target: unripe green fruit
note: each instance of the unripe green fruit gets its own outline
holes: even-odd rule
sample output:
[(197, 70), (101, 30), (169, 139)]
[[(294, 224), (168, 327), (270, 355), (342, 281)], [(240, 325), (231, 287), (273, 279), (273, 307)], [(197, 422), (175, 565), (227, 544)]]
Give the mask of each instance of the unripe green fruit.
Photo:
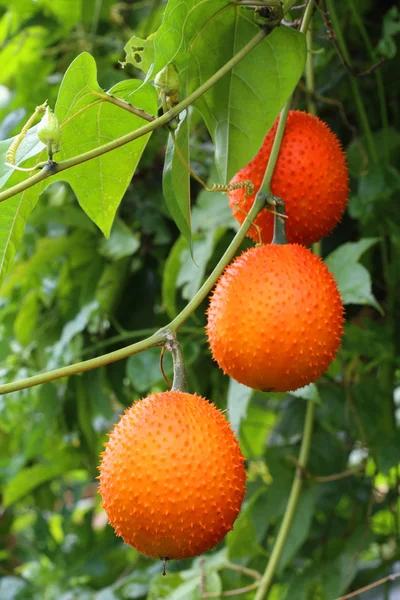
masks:
[(41, 120), (38, 126), (37, 131), (38, 136), (41, 142), (47, 145), (50, 144), (58, 145), (61, 139), (62, 131), (59, 125), (57, 117), (55, 115), (47, 105), (45, 114)]
[(174, 64), (170, 63), (163, 68), (156, 76), (154, 80), (155, 87), (157, 88), (159, 92), (167, 95), (179, 92), (180, 83), (178, 74), (176, 68)]

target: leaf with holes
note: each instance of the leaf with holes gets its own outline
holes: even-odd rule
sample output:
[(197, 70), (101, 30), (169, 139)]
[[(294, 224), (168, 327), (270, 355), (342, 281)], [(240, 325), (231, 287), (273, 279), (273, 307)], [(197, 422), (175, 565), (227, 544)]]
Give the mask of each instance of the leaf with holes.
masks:
[(150, 77), (154, 77), (167, 63), (174, 62), (179, 70), (185, 70), (191, 45), (198, 34), (217, 13), (233, 10), (231, 0), (169, 0), (166, 7), (162, 23), (158, 30), (146, 39), (141, 39), (134, 35), (125, 46), (126, 62), (132, 64), (146, 73)]

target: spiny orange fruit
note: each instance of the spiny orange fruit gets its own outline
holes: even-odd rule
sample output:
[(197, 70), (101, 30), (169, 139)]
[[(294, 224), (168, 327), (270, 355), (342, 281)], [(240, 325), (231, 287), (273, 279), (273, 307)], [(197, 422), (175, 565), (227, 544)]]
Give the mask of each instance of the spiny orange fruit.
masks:
[(343, 328), (343, 305), (334, 279), (321, 259), (302, 246), (295, 244), (258, 246), (245, 252), (229, 265), (219, 280), (211, 298), (208, 314), (207, 331), (213, 357), (224, 372), (241, 383), (255, 389), (266, 391), (291, 391), (315, 381), (328, 367), (334, 358), (339, 347)]
[(136, 403), (126, 411), (110, 435), (102, 456), (99, 487), (103, 506), (116, 533), (140, 552), (150, 557), (180, 559), (198, 555), (215, 546), (232, 528), (241, 506), (245, 491), (245, 478), (244, 459), (234, 434), (224, 416), (212, 403), (196, 395), (175, 391), (153, 394)]
[[(313, 243), (330, 233), (342, 217), (348, 199), (348, 172), (345, 155), (338, 139), (325, 123), (313, 115), (299, 111), (290, 111), (277, 162), (271, 182), (271, 193), (284, 199), (287, 217), (286, 228), (288, 242), (306, 245)], [(234, 176), (231, 183), (248, 180), (253, 181), (256, 193), (261, 185), (271, 151), (278, 123), (278, 119), (265, 138), (262, 148), (251, 162)], [(252, 205), (255, 195), (244, 198), (244, 189), (239, 189), (229, 192), (230, 204), (234, 215), (241, 225)], [(262, 209), (254, 223), (259, 227), (263, 243), (271, 243), (273, 235), (273, 215), (266, 209)], [(247, 233), (254, 241), (259, 242), (259, 234), (253, 225)]]

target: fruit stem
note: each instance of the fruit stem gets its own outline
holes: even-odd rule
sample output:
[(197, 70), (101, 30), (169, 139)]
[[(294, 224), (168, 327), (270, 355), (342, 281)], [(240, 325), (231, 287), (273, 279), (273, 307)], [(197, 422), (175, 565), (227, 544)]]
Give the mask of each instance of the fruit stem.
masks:
[(308, 461), (310, 451), (314, 417), (315, 403), (310, 400), (307, 404), (306, 414), (303, 435), (295, 478), (293, 482), (288, 502), (277, 538), (265, 572), (261, 580), (256, 594), (254, 600), (262, 600), (266, 598), (273, 580), (274, 575), (277, 568), (287, 539), (290, 532), (291, 525), (295, 514), (299, 499), (304, 477), (303, 473)]
[(286, 217), (284, 201), (281, 198), (273, 197), (275, 202), (274, 203), (275, 207), (274, 212), (274, 231), (273, 238), (271, 243), (277, 245), (283, 245), (287, 244), (286, 233), (286, 223), (285, 225)]
[(165, 344), (165, 348), (171, 352), (173, 360), (173, 377), (172, 390), (187, 392), (187, 383), (186, 368), (182, 349), (174, 333), (171, 331), (167, 333), (167, 338)]

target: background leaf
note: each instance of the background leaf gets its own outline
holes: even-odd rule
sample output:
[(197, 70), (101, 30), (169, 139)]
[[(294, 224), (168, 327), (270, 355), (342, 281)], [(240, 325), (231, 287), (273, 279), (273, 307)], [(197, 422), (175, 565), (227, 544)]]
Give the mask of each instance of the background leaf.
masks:
[(372, 293), (371, 282), (371, 277), (366, 268), (358, 262), (361, 256), (371, 247), (378, 242), (377, 238), (365, 238), (357, 242), (351, 242), (344, 244), (331, 253), (326, 259), (326, 263), (328, 267), (333, 274), (338, 284), (339, 291), (342, 297), (344, 304), (363, 304), (372, 306), (381, 312), (381, 308)]

